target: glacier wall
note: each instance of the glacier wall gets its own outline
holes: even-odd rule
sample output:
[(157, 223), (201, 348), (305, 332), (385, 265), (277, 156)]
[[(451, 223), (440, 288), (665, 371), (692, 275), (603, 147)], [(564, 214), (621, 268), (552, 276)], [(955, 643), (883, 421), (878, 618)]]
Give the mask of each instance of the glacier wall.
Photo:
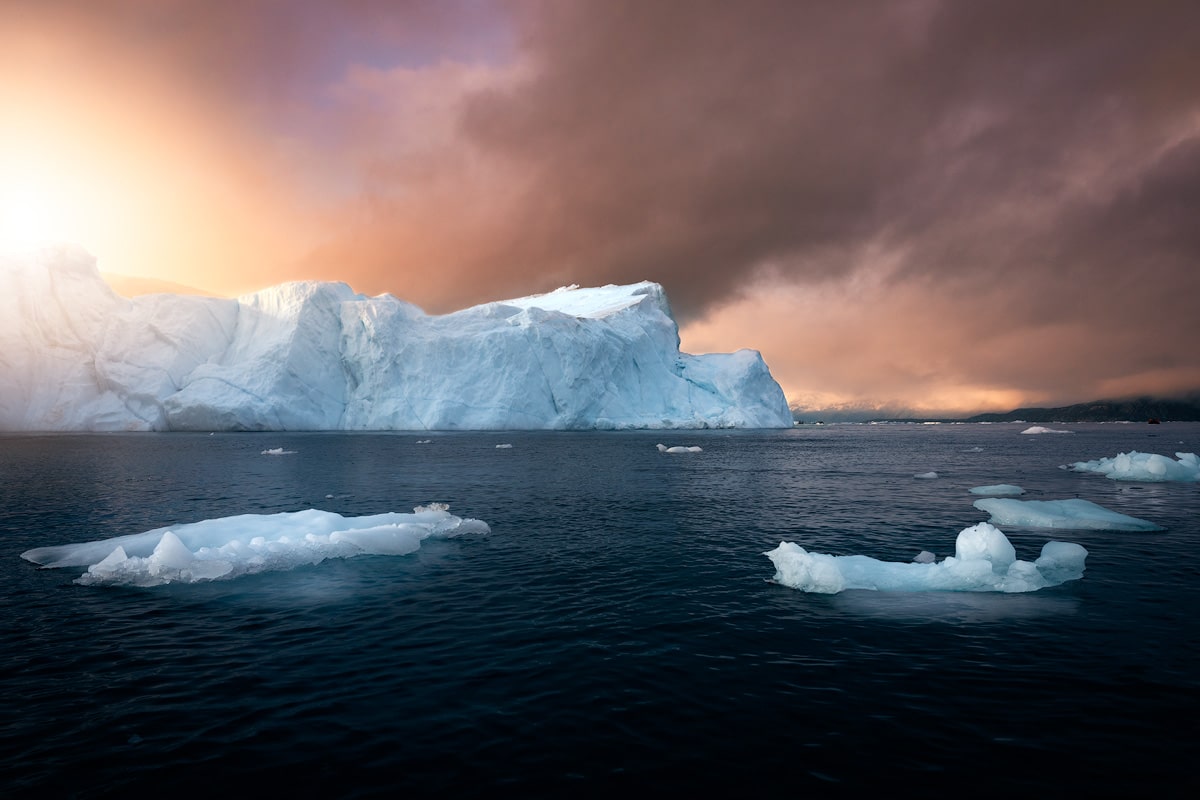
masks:
[(0, 431), (441, 430), (791, 427), (791, 416), (783, 393), (757, 351), (702, 355), (680, 353), (678, 331), (662, 287), (654, 283), (584, 289), (569, 287), (542, 295), (484, 304), (446, 315), (431, 315), (389, 295), (365, 297), (343, 283), (293, 282), (234, 299), (164, 294), (122, 298), (103, 281), (90, 254), (74, 248), (49, 248), (0, 258)]

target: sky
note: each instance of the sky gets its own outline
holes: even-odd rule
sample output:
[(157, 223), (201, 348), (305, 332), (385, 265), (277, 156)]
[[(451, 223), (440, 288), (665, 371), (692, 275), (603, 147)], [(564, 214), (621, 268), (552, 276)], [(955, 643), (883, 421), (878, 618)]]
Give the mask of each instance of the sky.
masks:
[(759, 349), (793, 405), (807, 411), (940, 415), (1200, 390), (1200, 4), (1193, 2), (910, 1), (496, 0), (383, 1), (0, 0), (0, 238), (73, 240), (95, 254), (101, 271), (156, 279), (232, 296), (291, 279), (341, 280), (363, 294), (391, 293), (436, 313), (557, 288), (654, 280), (666, 287), (687, 353)]

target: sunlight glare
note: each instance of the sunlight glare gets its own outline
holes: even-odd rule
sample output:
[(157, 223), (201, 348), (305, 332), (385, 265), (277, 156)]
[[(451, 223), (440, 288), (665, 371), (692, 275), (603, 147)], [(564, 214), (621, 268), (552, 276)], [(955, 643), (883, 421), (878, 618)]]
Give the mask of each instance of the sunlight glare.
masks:
[(21, 249), (31, 248), (61, 243), (69, 236), (67, 205), (61, 183), (50, 177), (38, 177), (6, 169), (0, 181), (0, 244)]

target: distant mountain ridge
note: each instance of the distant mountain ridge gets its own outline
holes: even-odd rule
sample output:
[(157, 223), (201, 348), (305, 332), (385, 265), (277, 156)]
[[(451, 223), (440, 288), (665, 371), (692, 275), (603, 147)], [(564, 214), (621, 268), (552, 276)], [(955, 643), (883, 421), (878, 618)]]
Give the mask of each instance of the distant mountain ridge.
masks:
[(1182, 398), (1168, 399), (1146, 397), (1124, 400), (1101, 400), (1054, 408), (1020, 408), (1006, 413), (985, 413), (966, 418), (965, 422), (1000, 422), (1020, 420), (1030, 422), (1076, 422), (1147, 421), (1154, 418), (1160, 421), (1200, 421), (1200, 395)]

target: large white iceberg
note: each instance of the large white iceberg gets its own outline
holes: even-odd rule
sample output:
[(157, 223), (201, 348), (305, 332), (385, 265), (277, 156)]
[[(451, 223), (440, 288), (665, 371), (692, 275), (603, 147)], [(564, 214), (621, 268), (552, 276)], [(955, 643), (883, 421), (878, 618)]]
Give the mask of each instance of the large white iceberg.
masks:
[(265, 515), (248, 514), (212, 519), (97, 541), (37, 548), (21, 553), (24, 559), (49, 568), (86, 566), (87, 570), (74, 582), (87, 585), (112, 584), (143, 586), (223, 580), (266, 571), (288, 570), (334, 558), (347, 558), (360, 555), (402, 555), (416, 551), (428, 537), (446, 538), (469, 533), (489, 533), (488, 525), (480, 520), (460, 518), (449, 513), (444, 503), (416, 507), (413, 513), (386, 513), (352, 518), (314, 509)]
[(547, 294), (481, 305), (447, 315), (431, 315), (390, 295), (365, 297), (341, 283), (292, 282), (234, 299), (161, 294), (122, 299), (101, 279), (92, 257), (76, 249), (56, 248), (0, 257), (0, 430), (77, 431), (146, 430), (437, 430), (791, 427), (792, 421), (784, 394), (756, 350), (697, 356), (680, 353), (678, 331), (662, 287), (651, 282), (587, 289), (568, 287)]
[(1075, 543), (1050, 541), (1043, 546), (1040, 557), (1034, 562), (1017, 560), (1014, 548), (1002, 531), (985, 522), (963, 530), (957, 536), (955, 555), (934, 563), (927, 558), (914, 562), (888, 562), (861, 555), (839, 556), (809, 552), (793, 542), (784, 542), (765, 554), (776, 567), (774, 582), (807, 592), (831, 594), (850, 589), (897, 591), (954, 591), (1029, 592), (1081, 578), (1088, 550)]
[(990, 514), (990, 522), (1000, 525), (1026, 527), (1085, 530), (1162, 531), (1161, 527), (1151, 522), (1112, 511), (1092, 502), (1078, 498), (1042, 501), (998, 498), (976, 500), (973, 505), (977, 508)]
[(1090, 461), (1075, 462), (1064, 467), (1076, 472), (1092, 472), (1106, 475), (1109, 479), (1145, 482), (1157, 482), (1176, 481), (1185, 482), (1200, 481), (1200, 458), (1194, 453), (1176, 452), (1174, 461), (1164, 455), (1132, 451), (1128, 453), (1121, 453), (1112, 458), (1102, 458)]

